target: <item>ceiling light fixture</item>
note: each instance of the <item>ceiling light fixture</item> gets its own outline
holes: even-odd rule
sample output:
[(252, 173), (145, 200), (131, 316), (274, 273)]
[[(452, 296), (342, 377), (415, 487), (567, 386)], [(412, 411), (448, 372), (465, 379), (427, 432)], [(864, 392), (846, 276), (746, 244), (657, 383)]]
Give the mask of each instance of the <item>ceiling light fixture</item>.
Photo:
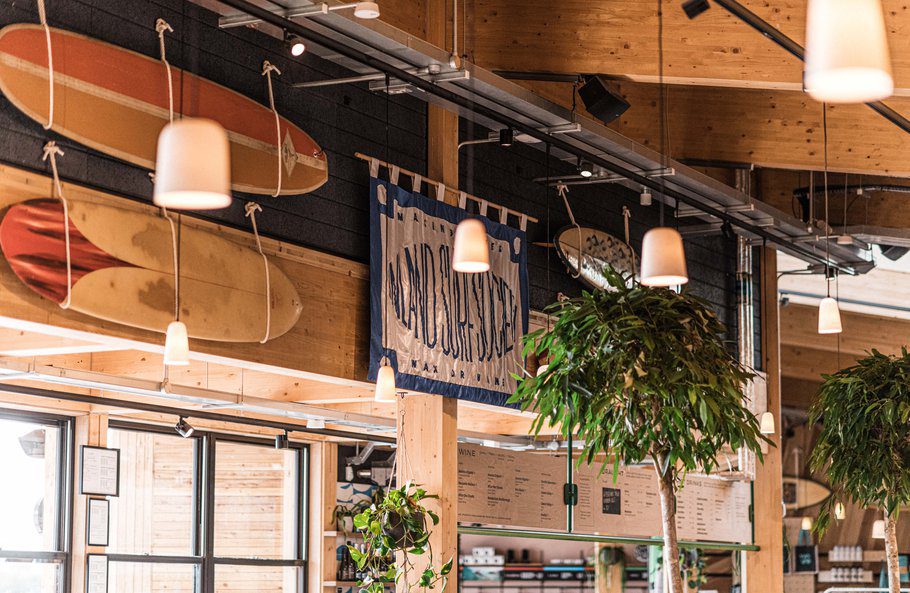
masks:
[(377, 19), (380, 15), (380, 11), (378, 3), (370, 1), (366, 1), (362, 2), (357, 2), (354, 7), (354, 16), (361, 19)]
[(179, 320), (175, 320), (168, 325), (166, 332), (166, 336), (164, 352), (164, 364), (168, 366), (184, 366), (189, 365), (189, 349), (187, 328), (185, 324)]
[(652, 206), (652, 195), (650, 189), (646, 187), (643, 187), (640, 196), (640, 206)]
[(484, 273), (490, 270), (489, 242), (485, 225), (479, 218), (468, 218), (461, 221), (456, 227), (454, 241), (452, 267), (455, 271), (465, 273)]
[(511, 128), (503, 128), (499, 130), (499, 145), (503, 147), (510, 147), (514, 142), (514, 130)]
[(884, 15), (880, 0), (808, 0), (804, 84), (807, 93), (818, 101), (833, 103), (864, 103), (882, 100), (892, 95), (894, 88)]
[(286, 450), (290, 448), (289, 438), (289, 434), (286, 429), (283, 434), (279, 434), (275, 436), (274, 444), (274, 448), (278, 450)]
[(682, 8), (686, 15), (690, 20), (697, 17), (709, 9), (710, 7), (708, 0), (687, 0), (682, 3)]
[(813, 526), (813, 521), (811, 517), (806, 516), (802, 518), (801, 525), (801, 530), (806, 531), (810, 531)]
[(842, 333), (842, 324), (838, 304), (836, 300), (830, 296), (822, 299), (819, 305), (818, 324), (818, 334), (837, 334)]
[(844, 520), (846, 517), (846, 510), (845, 505), (841, 502), (837, 502), (834, 507), (834, 513), (835, 519), (840, 520)]
[(162, 129), (158, 139), (155, 179), (153, 198), (155, 205), (170, 209), (207, 210), (225, 208), (231, 204), (230, 181), (230, 152), (227, 132), (220, 124), (210, 119), (198, 118), (183, 118), (168, 124)]
[(322, 430), (326, 428), (325, 420), (321, 418), (312, 418), (307, 421), (306, 426), (309, 430), (310, 429)]
[(823, 184), (824, 188), (825, 228), (825, 267), (826, 297), (822, 299), (819, 305), (818, 324), (818, 333), (823, 335), (828, 334), (837, 334), (842, 333), (841, 319), (837, 300), (831, 297), (831, 280), (834, 275), (829, 265), (830, 259), (830, 239), (829, 232), (830, 228), (828, 182), (828, 163), (827, 114), (827, 105), (823, 103), (823, 151), (824, 169)]
[(593, 176), (594, 171), (594, 167), (592, 163), (588, 161), (583, 159), (579, 159), (578, 166), (578, 171), (581, 176), (585, 178), (589, 178)]
[(767, 411), (762, 414), (760, 421), (760, 433), (764, 435), (773, 435), (776, 431), (774, 415), (769, 411)]
[(378, 371), (374, 395), (375, 402), (388, 403), (395, 402), (397, 394), (395, 376), (395, 372), (386, 359)]
[(301, 37), (285, 32), (285, 42), (292, 56), (298, 57), (304, 54), (306, 49), (304, 41)]
[(668, 287), (684, 284), (688, 282), (687, 270), (682, 236), (676, 229), (665, 227), (651, 229), (644, 235), (642, 248), (641, 269), (641, 284), (646, 286), (659, 287)]
[(884, 520), (878, 519), (873, 524), (871, 537), (874, 539), (886, 539), (885, 530), (885, 524)]
[(181, 436), (185, 438), (189, 437), (195, 432), (195, 428), (188, 423), (185, 417), (181, 416), (178, 420), (174, 427), (176, 432)]

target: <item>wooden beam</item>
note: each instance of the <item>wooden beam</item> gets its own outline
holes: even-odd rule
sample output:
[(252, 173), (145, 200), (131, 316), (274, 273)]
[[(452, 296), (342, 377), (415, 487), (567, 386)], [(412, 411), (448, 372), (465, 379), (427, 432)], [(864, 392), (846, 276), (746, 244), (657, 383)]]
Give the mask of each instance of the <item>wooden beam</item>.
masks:
[[(468, 44), (477, 63), (487, 68), (523, 71), (532, 70), (565, 73), (601, 73), (647, 83), (657, 82), (658, 73), (658, 18), (655, 3), (636, 0), (565, 0), (557, 6), (545, 0), (473, 0), (469, 13)], [(803, 63), (717, 5), (693, 20), (686, 18), (678, 0), (662, 0), (664, 20), (664, 60), (665, 82), (673, 85), (768, 89), (802, 92)], [(897, 95), (910, 95), (910, 55), (903, 32), (910, 22), (907, 6), (897, 0), (883, 0), (889, 30)], [(784, 0), (777, 2), (741, 0), (747, 8), (799, 44), (805, 44), (806, 0)]]
[(773, 414), (777, 424), (778, 431), (770, 437), (774, 445), (764, 456), (763, 462), (757, 465), (753, 491), (753, 525), (754, 543), (760, 547), (759, 552), (745, 552), (743, 560), (743, 579), (745, 593), (783, 593), (783, 569), (781, 560), (783, 553), (783, 528), (781, 462), (781, 392), (780, 375), (782, 355), (780, 348), (780, 329), (778, 313), (776, 251), (768, 247), (761, 249), (761, 304), (763, 368), (767, 374), (767, 410)]
[(820, 377), (816, 380), (799, 379), (787, 376), (782, 376), (781, 380), (782, 402), (783, 406), (805, 410), (808, 410), (814, 400), (821, 382)]
[(336, 580), (337, 563), (336, 558), (336, 537), (327, 537), (324, 533), (336, 530), (333, 513), (337, 496), (337, 445), (330, 443), (320, 443), (310, 447), (309, 475), (310, 492), (312, 496), (310, 507), (309, 551), (308, 592), (319, 593), (327, 589), (324, 583)]
[(781, 345), (782, 361), (782, 376), (812, 381), (821, 380), (821, 374), (831, 374), (843, 367), (855, 363), (857, 356), (841, 352), (839, 361), (837, 354), (828, 351), (789, 345)]
[(841, 318), (844, 331), (839, 335), (818, 335), (817, 330), (818, 308), (802, 305), (791, 304), (781, 309), (781, 337), (782, 343), (802, 350), (815, 350), (831, 353), (841, 352), (842, 356), (859, 357), (874, 348), (886, 354), (899, 353), (902, 346), (907, 344), (907, 337), (910, 333), (910, 321), (881, 317), (846, 311), (841, 311)]
[(6, 328), (0, 328), (0, 357), (35, 357), (112, 351), (122, 347), (116, 345), (91, 342)]

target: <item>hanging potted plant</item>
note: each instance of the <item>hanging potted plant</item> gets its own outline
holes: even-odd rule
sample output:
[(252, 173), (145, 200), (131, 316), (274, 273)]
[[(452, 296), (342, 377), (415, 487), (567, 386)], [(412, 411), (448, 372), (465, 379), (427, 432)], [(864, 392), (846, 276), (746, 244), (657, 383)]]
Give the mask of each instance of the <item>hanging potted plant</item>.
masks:
[[(434, 589), (438, 584), (440, 593), (445, 589), (448, 575), (452, 570), (453, 558), (440, 566), (436, 566), (430, 539), (431, 532), (429, 522), (433, 527), (439, 523), (438, 516), (422, 504), (423, 500), (437, 497), (408, 482), (402, 486), (379, 494), (371, 505), (353, 518), (354, 527), (364, 537), (364, 551), (349, 545), (351, 556), (363, 576), (358, 583), (364, 593), (382, 593), (386, 584), (404, 584), (405, 590), (409, 592), (416, 586), (422, 589)], [(416, 556), (426, 557), (426, 561), (418, 568), (411, 559)], [(413, 578), (415, 573), (419, 573), (419, 578)]]
[(851, 501), (863, 507), (877, 507), (883, 510), (885, 526), (885, 541), (889, 589), (891, 593), (898, 593), (900, 581), (896, 523), (901, 505), (910, 504), (910, 405), (910, 355), (905, 347), (899, 356), (885, 355), (875, 350), (852, 366), (823, 377), (824, 381), (809, 412), (809, 424), (822, 423), (821, 431), (810, 457), (810, 468), (825, 475), (832, 489), (832, 495), (822, 504), (814, 529), (821, 537), (830, 524), (832, 512), (838, 502)]
[(688, 471), (713, 472), (723, 447), (747, 448), (761, 457), (760, 443), (764, 440), (755, 417), (743, 404), (742, 386), (753, 375), (730, 355), (719, 335), (726, 329), (702, 299), (660, 288), (647, 288), (609, 267), (603, 272), (612, 290), (584, 292), (581, 297), (558, 302), (547, 309), (554, 319), (550, 330), (538, 330), (525, 337), (524, 356), (548, 354), (548, 365), (536, 376), (522, 379), (511, 401), (539, 413), (531, 429), (536, 435), (545, 425), (558, 426), (561, 435), (577, 434), (586, 445), (579, 462), (602, 463), (602, 470), (612, 461), (614, 477), (622, 463), (634, 464), (653, 459), (661, 502), (664, 565), (669, 568), (670, 593), (683, 593), (676, 525), (676, 493)]

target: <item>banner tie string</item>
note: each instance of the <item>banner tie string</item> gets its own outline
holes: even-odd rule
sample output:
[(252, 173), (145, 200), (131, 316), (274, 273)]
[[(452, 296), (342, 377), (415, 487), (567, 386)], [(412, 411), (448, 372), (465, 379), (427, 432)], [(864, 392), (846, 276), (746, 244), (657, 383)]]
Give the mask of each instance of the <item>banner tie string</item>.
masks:
[(262, 75), (266, 76), (268, 89), (269, 105), (275, 119), (276, 131), (277, 164), (278, 174), (278, 181), (276, 191), (272, 196), (276, 197), (281, 194), (282, 186), (282, 145), (281, 136), (280, 117), (276, 109), (273, 90), (272, 72), (277, 75), (281, 75), (281, 71), (266, 59), (263, 63)]
[(253, 229), (258, 251), (263, 260), (264, 266), (264, 273), (266, 293), (266, 321), (265, 336), (259, 341), (264, 345), (270, 338), (271, 312), (270, 272), (268, 258), (263, 252), (259, 233), (256, 220), (256, 211), (261, 212), (262, 208), (257, 202), (247, 202), (245, 208), (245, 216), (250, 218)]
[(68, 203), (63, 194), (62, 187), (59, 177), (56, 159), (57, 156), (64, 156), (63, 151), (58, 147), (54, 141), (49, 141), (44, 145), (42, 161), (50, 161), (53, 178), (53, 182), (52, 193), (56, 194), (55, 197), (60, 200), (63, 206), (63, 220), (65, 243), (67, 276), (66, 281), (67, 291), (65, 300), (60, 305), (61, 308), (68, 309), (71, 303), (72, 271), (71, 253), (68, 208)]

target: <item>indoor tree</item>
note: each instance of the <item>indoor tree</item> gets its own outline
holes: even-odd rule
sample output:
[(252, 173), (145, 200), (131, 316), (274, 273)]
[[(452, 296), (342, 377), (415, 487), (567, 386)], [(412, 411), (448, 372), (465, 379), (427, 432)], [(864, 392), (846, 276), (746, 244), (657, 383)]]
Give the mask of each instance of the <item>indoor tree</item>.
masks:
[(833, 493), (822, 506), (814, 528), (822, 536), (829, 525), (832, 511), (837, 502), (851, 501), (861, 506), (882, 508), (884, 514), (889, 590), (896, 593), (900, 587), (896, 524), (901, 505), (910, 504), (910, 381), (910, 355), (904, 347), (899, 356), (883, 354), (875, 350), (856, 364), (826, 376), (810, 409), (810, 424), (821, 422), (821, 431), (810, 458), (811, 469), (825, 474)]
[(609, 267), (604, 272), (612, 290), (585, 292), (578, 298), (561, 300), (547, 308), (553, 319), (550, 330), (538, 330), (525, 337), (523, 356), (535, 355), (547, 363), (537, 375), (522, 379), (511, 401), (539, 413), (531, 429), (536, 435), (545, 425), (556, 426), (564, 437), (576, 433), (586, 446), (579, 463), (601, 463), (601, 471), (612, 465), (615, 478), (621, 463), (634, 464), (653, 459), (660, 497), (664, 540), (663, 559), (669, 575), (670, 593), (683, 593), (676, 526), (676, 493), (688, 471), (713, 472), (723, 447), (746, 447), (760, 456), (762, 438), (756, 418), (743, 404), (743, 384), (754, 376), (728, 353), (720, 334), (726, 329), (703, 299), (666, 289), (644, 287)]

